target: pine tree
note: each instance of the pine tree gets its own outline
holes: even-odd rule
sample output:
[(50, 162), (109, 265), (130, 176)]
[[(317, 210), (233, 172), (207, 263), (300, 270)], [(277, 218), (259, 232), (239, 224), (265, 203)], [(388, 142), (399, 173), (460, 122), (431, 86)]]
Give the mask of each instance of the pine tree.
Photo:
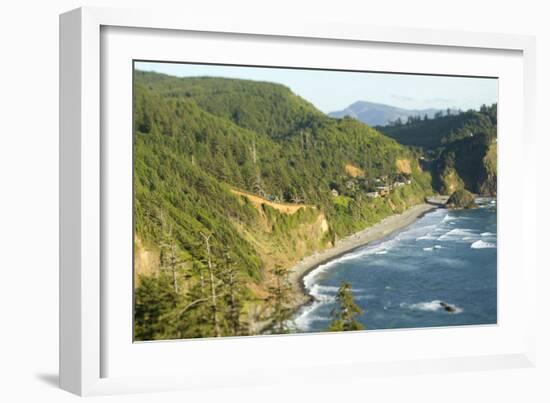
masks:
[(273, 323), (273, 332), (279, 334), (289, 333), (290, 329), (288, 325), (292, 312), (290, 305), (292, 301), (291, 286), (288, 276), (288, 270), (280, 266), (276, 266), (271, 272), (274, 277), (274, 284), (269, 287), (269, 294), (267, 301), (273, 312), (271, 316)]
[(248, 333), (246, 324), (241, 319), (241, 313), (243, 306), (243, 296), (245, 293), (245, 286), (242, 280), (242, 277), (234, 261), (231, 257), (230, 253), (226, 253), (225, 261), (222, 268), (221, 275), (224, 290), (223, 297), (227, 310), (226, 319), (231, 335), (236, 336), (246, 334)]
[(169, 271), (171, 276), (173, 289), (175, 294), (179, 294), (179, 290), (178, 281), (179, 283), (178, 275), (180, 270), (184, 263), (180, 258), (178, 254), (176, 243), (173, 237), (172, 225), (167, 223), (167, 218), (162, 210), (160, 213), (160, 218), (162, 235), (160, 245), (160, 264), (161, 270)]
[(357, 316), (362, 314), (363, 312), (360, 307), (355, 304), (353, 297), (351, 284), (343, 281), (336, 296), (336, 300), (339, 306), (332, 311), (333, 320), (329, 328), (330, 331), (345, 331), (360, 330), (364, 329), (363, 325), (355, 319)]

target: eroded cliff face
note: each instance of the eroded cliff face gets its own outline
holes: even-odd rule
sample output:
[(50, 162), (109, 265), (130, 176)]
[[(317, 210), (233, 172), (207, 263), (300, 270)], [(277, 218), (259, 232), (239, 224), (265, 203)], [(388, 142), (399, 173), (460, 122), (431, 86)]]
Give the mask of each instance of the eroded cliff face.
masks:
[(484, 177), (479, 185), (479, 194), (486, 196), (497, 196), (497, 143), (495, 142), (490, 145), (484, 158), (483, 157)]
[(440, 193), (449, 194), (461, 189), (465, 189), (473, 193), (485, 196), (497, 196), (497, 144), (495, 139), (490, 141), (481, 137), (479, 138), (468, 138), (455, 142), (447, 149), (443, 151), (436, 165), (436, 177), (439, 183), (435, 184)]
[[(287, 205), (264, 200), (257, 196), (242, 193), (235, 195), (244, 203), (251, 203), (257, 211), (256, 219), (252, 225), (245, 225), (238, 220), (233, 220), (232, 224), (243, 238), (253, 246), (262, 263), (262, 281), (258, 282), (252, 287), (254, 294), (261, 298), (266, 292), (264, 285), (269, 281), (269, 273), (275, 266), (291, 267), (304, 257), (322, 249), (332, 246), (329, 234), (330, 229), (328, 221), (324, 213), (312, 206), (305, 206), (294, 210), (284, 209)], [(157, 276), (163, 268), (161, 262), (161, 252), (158, 247), (148, 245), (136, 235), (134, 254), (134, 275), (138, 286), (140, 276)]]
[(158, 273), (160, 269), (160, 254), (152, 248), (148, 248), (144, 246), (143, 242), (140, 238), (136, 236), (134, 244), (134, 275), (137, 281), (140, 275), (148, 275), (146, 276), (154, 275)]

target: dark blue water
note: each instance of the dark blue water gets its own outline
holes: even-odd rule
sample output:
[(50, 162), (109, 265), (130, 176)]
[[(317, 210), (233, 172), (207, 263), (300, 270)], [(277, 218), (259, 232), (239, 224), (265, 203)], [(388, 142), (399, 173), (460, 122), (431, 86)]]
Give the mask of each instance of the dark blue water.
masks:
[[(307, 275), (304, 280), (307, 289), (316, 298), (316, 302), (304, 308), (295, 318), (295, 323), (300, 331), (309, 332), (325, 331), (331, 322), (331, 312), (335, 306), (335, 295), (342, 281), (351, 283), (356, 303), (365, 311), (358, 319), (368, 329), (382, 329), (483, 324), (495, 324), (497, 320), (497, 287), (496, 206), (494, 201), (485, 200), (479, 209), (450, 211), (445, 209), (439, 209), (429, 213), (407, 228), (381, 241), (354, 251), (319, 267)], [(441, 305), (442, 301), (456, 309), (454, 313), (447, 312)]]

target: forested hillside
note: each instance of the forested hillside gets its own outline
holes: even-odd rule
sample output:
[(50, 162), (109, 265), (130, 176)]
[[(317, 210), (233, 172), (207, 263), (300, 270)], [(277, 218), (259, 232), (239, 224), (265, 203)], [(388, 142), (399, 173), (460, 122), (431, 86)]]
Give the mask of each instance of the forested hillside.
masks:
[(421, 147), (425, 149), (436, 149), (449, 143), (476, 133), (485, 132), (496, 136), (497, 111), (496, 104), (490, 107), (482, 106), (479, 111), (470, 110), (465, 112), (453, 112), (449, 109), (447, 113), (439, 112), (432, 119), (424, 115), (412, 116), (405, 121), (401, 122), (395, 122), (392, 124), (377, 128), (385, 134), (393, 138), (400, 143), (412, 146)]
[(421, 148), (426, 155), (428, 161), (432, 161), (433, 184), (435, 189), (442, 193), (449, 194), (458, 189), (463, 188), (478, 194), (495, 196), (497, 191), (497, 104), (490, 106), (482, 106), (478, 112), (472, 110), (454, 115), (450, 113), (446, 115), (438, 114), (432, 119), (420, 117), (412, 117), (406, 122), (377, 128), (403, 144)]
[[(336, 240), (373, 224), (385, 217), (420, 202), (432, 191), (430, 175), (420, 170), (418, 154), (356, 120), (330, 118), (280, 84), (218, 78), (180, 78), (136, 71), (134, 89), (135, 264), (136, 284), (135, 300), (136, 340), (254, 334), (258, 323), (267, 323), (285, 316), (283, 298), (285, 271), (305, 256), (334, 244)], [(378, 187), (391, 186), (395, 181), (400, 184), (382, 197), (371, 197)]]

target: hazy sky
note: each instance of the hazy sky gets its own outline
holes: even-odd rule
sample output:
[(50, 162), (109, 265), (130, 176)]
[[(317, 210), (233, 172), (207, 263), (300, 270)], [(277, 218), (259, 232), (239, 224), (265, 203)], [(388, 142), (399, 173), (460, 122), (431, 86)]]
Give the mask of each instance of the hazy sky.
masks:
[(247, 67), (167, 63), (136, 62), (135, 67), (140, 70), (159, 72), (180, 77), (197, 76), (210, 76), (247, 79), (280, 83), (290, 87), (292, 91), (314, 104), (317, 108), (326, 113), (343, 109), (358, 100), (381, 103), (411, 109), (436, 108), (445, 108), (476, 109), (483, 104), (491, 104), (497, 102), (498, 94), (498, 80), (494, 79), (376, 73), (287, 69), (279, 68)]

